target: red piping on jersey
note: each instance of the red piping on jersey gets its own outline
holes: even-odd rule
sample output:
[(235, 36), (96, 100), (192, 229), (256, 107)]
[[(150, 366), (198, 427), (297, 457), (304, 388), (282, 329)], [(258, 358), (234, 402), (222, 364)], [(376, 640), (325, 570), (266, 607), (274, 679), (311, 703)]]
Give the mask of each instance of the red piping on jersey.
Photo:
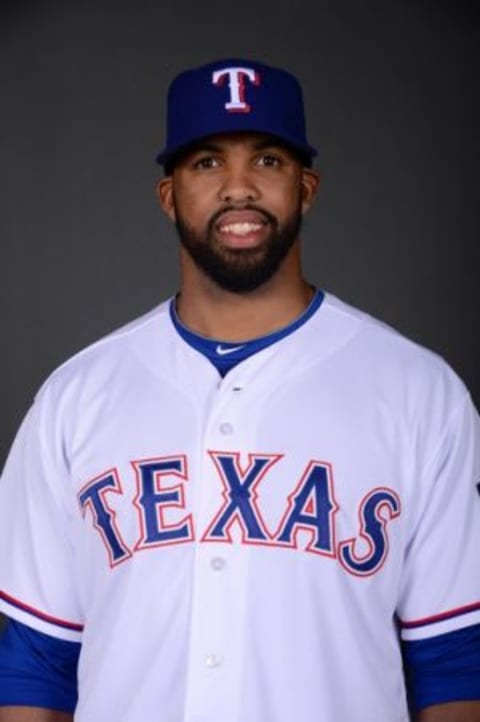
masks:
[(433, 616), (411, 621), (400, 621), (401, 627), (406, 629), (424, 626), (442, 621), (475, 611), (480, 609), (480, 602), (472, 604), (466, 606), (453, 609)]
[(83, 631), (83, 625), (77, 624), (53, 617), (38, 610), (20, 601), (0, 590), (0, 598), (11, 605), (40, 619), (70, 630), (79, 632)]

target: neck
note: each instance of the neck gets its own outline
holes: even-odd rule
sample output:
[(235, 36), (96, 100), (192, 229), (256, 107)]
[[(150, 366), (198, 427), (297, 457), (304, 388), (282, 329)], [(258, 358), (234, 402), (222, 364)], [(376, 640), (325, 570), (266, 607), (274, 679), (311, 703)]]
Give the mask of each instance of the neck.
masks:
[(181, 290), (177, 300), (177, 313), (182, 323), (195, 332), (207, 337), (228, 342), (244, 341), (272, 333), (292, 323), (308, 306), (314, 293), (301, 274), (298, 254), (292, 254), (285, 261), (272, 279), (254, 291), (246, 293), (233, 293), (222, 289), (200, 272), (187, 261), (181, 263), (182, 279)]

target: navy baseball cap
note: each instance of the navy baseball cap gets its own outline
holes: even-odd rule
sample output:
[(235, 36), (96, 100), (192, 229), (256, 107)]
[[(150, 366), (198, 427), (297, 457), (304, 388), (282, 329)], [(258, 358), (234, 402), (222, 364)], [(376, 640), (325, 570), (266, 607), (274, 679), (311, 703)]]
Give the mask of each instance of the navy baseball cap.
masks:
[(168, 169), (174, 159), (192, 144), (206, 137), (218, 134), (246, 131), (265, 133), (276, 137), (291, 147), (309, 164), (317, 152), (307, 141), (305, 117), (302, 90), (296, 78), (288, 72), (259, 62), (239, 59), (228, 59), (217, 61), (183, 72), (173, 79), (168, 91), (167, 104), (167, 143), (155, 160)]

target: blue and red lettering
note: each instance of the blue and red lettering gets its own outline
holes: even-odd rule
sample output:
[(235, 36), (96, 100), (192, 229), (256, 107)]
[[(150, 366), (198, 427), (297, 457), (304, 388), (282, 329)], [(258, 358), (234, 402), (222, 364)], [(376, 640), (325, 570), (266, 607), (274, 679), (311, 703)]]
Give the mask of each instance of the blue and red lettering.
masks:
[(131, 557), (132, 553), (123, 540), (116, 523), (116, 514), (109, 506), (106, 499), (108, 493), (123, 494), (121, 484), (116, 470), (112, 469), (88, 482), (77, 495), (84, 515), (87, 508), (92, 512), (94, 527), (100, 532), (102, 540), (107, 549), (110, 565), (112, 567)]
[(277, 545), (298, 548), (298, 536), (301, 531), (308, 532), (310, 539), (304, 550), (328, 556), (335, 557), (335, 532), (334, 517), (339, 507), (334, 499), (333, 479), (330, 465), (316, 461), (310, 461), (296, 488), (288, 497), (289, 504), (275, 535)]
[(224, 487), (223, 493), (224, 503), (203, 536), (201, 541), (225, 541), (232, 542), (230, 531), (233, 524), (237, 523), (242, 531), (242, 542), (247, 543), (268, 543), (270, 536), (257, 505), (257, 487), (266, 474), (283, 456), (276, 454), (272, 455), (248, 454), (248, 465), (246, 469), (241, 468), (239, 452), (230, 453), (210, 451), (209, 453), (217, 469)]
[[(163, 545), (183, 543), (194, 540), (194, 528), (191, 513), (175, 522), (167, 522), (166, 517), (167, 511), (173, 508), (185, 509), (184, 483), (188, 481), (186, 456), (180, 455), (176, 457), (163, 457), (131, 462), (136, 474), (137, 492), (134, 502), (139, 514), (141, 532), (141, 536), (134, 549), (139, 550)], [(182, 480), (179, 484), (163, 486), (163, 482), (170, 477)]]
[(399, 497), (395, 492), (387, 488), (376, 488), (369, 493), (362, 502), (360, 508), (360, 536), (367, 546), (367, 552), (360, 556), (356, 556), (355, 549), (357, 541), (354, 537), (341, 542), (338, 547), (339, 560), (344, 568), (353, 575), (362, 576), (368, 576), (378, 571), (384, 563), (388, 553), (389, 543), (387, 531), (387, 525), (389, 521), (399, 516), (401, 509)]

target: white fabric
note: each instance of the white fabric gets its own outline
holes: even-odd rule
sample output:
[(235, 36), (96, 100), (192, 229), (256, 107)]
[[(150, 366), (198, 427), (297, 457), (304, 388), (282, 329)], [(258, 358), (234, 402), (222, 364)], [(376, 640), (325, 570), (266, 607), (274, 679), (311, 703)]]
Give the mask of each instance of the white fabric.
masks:
[[(82, 642), (76, 722), (293, 722), (404, 722), (408, 719), (398, 638), (398, 618), (404, 639), (424, 638), (480, 622), (480, 499), (475, 485), (480, 479), (478, 418), (463, 384), (440, 358), (328, 294), (319, 311), (295, 333), (241, 363), (222, 380), (212, 365), (179, 337), (170, 320), (167, 303), (82, 352), (58, 369), (43, 386), (17, 437), (0, 483), (0, 610), (54, 637)], [(328, 483), (330, 509), (323, 549), (315, 548), (314, 527), (298, 524), (289, 544), (280, 539), (298, 494), (315, 468)], [(265, 538), (252, 540), (238, 506), (224, 529), (225, 540), (212, 541), (212, 531), (232, 500), (224, 469), (230, 460), (243, 482), (256, 463), (265, 463), (247, 499)], [(142, 469), (155, 461), (178, 462), (178, 471), (156, 476), (156, 494), (171, 489), (176, 499), (156, 506), (157, 529), (184, 529), (188, 536), (150, 543), (142, 503)], [(81, 507), (78, 495), (109, 474), (112, 484), (102, 496), (123, 553), (121, 560), (113, 560), (88, 503)], [(377, 529), (383, 528), (385, 548), (374, 569), (359, 571), (349, 567), (342, 550), (361, 565), (375, 550), (360, 511), (381, 493), (388, 500), (375, 506)], [(302, 512), (315, 518), (320, 501), (312, 494)]]

